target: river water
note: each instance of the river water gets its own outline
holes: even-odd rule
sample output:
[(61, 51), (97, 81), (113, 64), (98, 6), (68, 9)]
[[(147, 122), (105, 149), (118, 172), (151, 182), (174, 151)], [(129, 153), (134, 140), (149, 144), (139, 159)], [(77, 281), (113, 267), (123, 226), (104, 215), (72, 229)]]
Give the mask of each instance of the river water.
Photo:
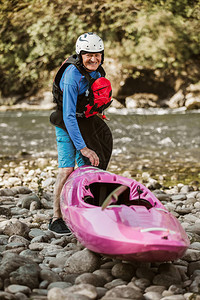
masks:
[[(177, 110), (155, 109), (139, 109), (131, 110), (124, 109), (118, 110), (111, 108), (107, 111), (107, 116), (110, 120), (108, 124), (112, 131), (114, 142), (114, 147), (109, 169), (117, 173), (128, 171), (133, 177), (140, 173), (149, 172), (154, 177), (161, 180), (166, 177), (170, 178), (173, 180), (188, 183), (192, 180), (200, 180), (199, 176), (200, 160), (200, 110), (188, 111), (181, 109)], [(1, 137), (0, 156), (9, 159), (13, 159), (21, 153), (29, 153), (32, 159), (39, 157), (57, 158), (54, 128), (49, 122), (50, 111), (28, 111), (24, 112), (16, 111), (8, 111), (6, 112), (0, 112), (0, 131)]]

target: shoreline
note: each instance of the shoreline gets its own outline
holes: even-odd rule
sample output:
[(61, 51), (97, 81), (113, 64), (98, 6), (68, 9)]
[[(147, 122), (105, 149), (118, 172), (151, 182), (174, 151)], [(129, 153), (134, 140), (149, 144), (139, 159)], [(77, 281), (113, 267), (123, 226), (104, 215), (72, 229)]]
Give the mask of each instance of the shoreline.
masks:
[[(112, 99), (113, 101), (111, 105), (108, 109), (108, 111), (110, 110), (111, 112), (117, 110), (115, 111), (126, 109), (128, 112), (134, 110), (138, 110), (143, 109), (148, 111), (149, 110), (160, 110), (176, 112), (177, 111), (184, 111), (189, 112), (196, 111), (200, 111), (200, 104), (196, 106), (188, 107), (183, 105), (181, 106), (177, 106), (171, 107), (166, 105), (166, 104), (162, 106), (146, 106), (140, 105), (130, 101), (131, 100), (123, 105), (118, 101), (116, 99)], [(40, 99), (39, 104), (29, 104), (25, 101), (19, 104), (7, 105), (0, 105), (0, 112), (13, 111), (35, 111), (44, 110), (44, 111), (57, 109), (56, 108), (56, 104), (52, 102), (52, 101), (49, 95), (48, 98), (41, 101)]]
[[(159, 163), (148, 165), (142, 163), (142, 162), (135, 161), (133, 165), (130, 167), (127, 166), (118, 161), (116, 157), (112, 157), (110, 162), (108, 166), (108, 171), (127, 177), (135, 179), (150, 188), (154, 189), (155, 187), (169, 189), (179, 184), (188, 185), (192, 186), (194, 190), (198, 190), (200, 186), (200, 182), (199, 173), (200, 163), (198, 167), (195, 162), (193, 164), (189, 163), (183, 167), (181, 163), (174, 164), (169, 167), (164, 168), (163, 165), (162, 170)], [(9, 177), (21, 177), (21, 183), (26, 182), (26, 177), (31, 171), (32, 173), (36, 170), (41, 173), (47, 168), (47, 169), (51, 170), (53, 175), (57, 174), (58, 167), (57, 166), (57, 155), (49, 157), (34, 157), (30, 154), (26, 152), (24, 154), (23, 152), (16, 156), (0, 156), (1, 169), (4, 170), (0, 172), (0, 188), (5, 188), (10, 187), (8, 181)], [(24, 168), (23, 174), (18, 174), (18, 169), (21, 169)], [(38, 174), (36, 173), (35, 178)]]

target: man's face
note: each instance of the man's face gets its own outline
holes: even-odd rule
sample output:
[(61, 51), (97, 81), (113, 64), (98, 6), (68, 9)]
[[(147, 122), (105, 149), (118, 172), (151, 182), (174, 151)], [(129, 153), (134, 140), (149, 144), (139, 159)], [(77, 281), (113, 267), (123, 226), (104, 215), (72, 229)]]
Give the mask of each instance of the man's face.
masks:
[(85, 67), (85, 68), (89, 70), (89, 72), (95, 71), (99, 66), (101, 62), (102, 56), (102, 54), (100, 53), (85, 53), (87, 54), (83, 54), (82, 57), (83, 64)]

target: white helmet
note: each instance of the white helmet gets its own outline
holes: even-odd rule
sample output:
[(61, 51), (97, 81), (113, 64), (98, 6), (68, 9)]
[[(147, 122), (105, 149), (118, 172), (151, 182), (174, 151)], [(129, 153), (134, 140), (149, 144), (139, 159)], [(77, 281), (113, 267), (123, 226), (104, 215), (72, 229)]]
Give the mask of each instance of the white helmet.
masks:
[(104, 45), (102, 39), (97, 35), (95, 33), (89, 32), (90, 33), (85, 33), (80, 36), (79, 37), (76, 42), (76, 53), (79, 54), (80, 54), (81, 51), (92, 52), (102, 52), (104, 49)]

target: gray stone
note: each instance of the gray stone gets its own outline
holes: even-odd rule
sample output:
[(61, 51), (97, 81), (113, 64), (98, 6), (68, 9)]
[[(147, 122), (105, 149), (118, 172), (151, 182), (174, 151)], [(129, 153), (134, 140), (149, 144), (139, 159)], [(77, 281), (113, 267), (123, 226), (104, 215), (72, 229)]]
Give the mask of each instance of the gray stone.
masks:
[(12, 294), (7, 292), (0, 291), (0, 299), (5, 300), (18, 300), (15, 295)]
[(200, 294), (200, 275), (198, 276), (196, 276), (189, 288), (189, 291), (195, 293)]
[(109, 269), (97, 269), (99, 270), (95, 270), (93, 273), (102, 277), (107, 281), (105, 282), (109, 282), (113, 280), (114, 278), (111, 273), (111, 270)]
[(183, 257), (182, 258), (182, 259), (187, 261), (189, 262), (196, 261), (200, 260), (200, 251), (195, 249), (187, 249)]
[(200, 276), (200, 270), (195, 270), (193, 274), (192, 273), (192, 278), (196, 278), (194, 277)]
[[(192, 296), (195, 296), (193, 293), (188, 292), (184, 294), (185, 300), (190, 300), (194, 297)], [(200, 295), (198, 299), (198, 296), (196, 296), (195, 299), (196, 300), (200, 300)]]
[(37, 243), (39, 242), (33, 242), (35, 243), (31, 243), (29, 246), (29, 249), (32, 250), (40, 251), (44, 249), (45, 248), (49, 247), (49, 243), (41, 243), (43, 242)]
[(145, 300), (158, 300), (162, 299), (162, 295), (161, 294), (157, 292), (150, 291), (145, 293), (144, 294), (143, 296)]
[(194, 205), (194, 207), (197, 211), (200, 210), (200, 202), (195, 202)]
[(14, 196), (15, 194), (15, 192), (11, 189), (6, 188), (4, 189), (0, 189), (0, 196)]
[(185, 98), (184, 94), (182, 90), (180, 90), (174, 94), (170, 99), (168, 103), (169, 107), (172, 108), (177, 108), (183, 106), (184, 102), (185, 102)]
[(115, 262), (113, 261), (110, 261), (103, 263), (100, 268), (101, 269), (111, 269), (115, 264)]
[(182, 289), (181, 285), (179, 286), (175, 285), (171, 285), (168, 290), (170, 292), (174, 294), (184, 294), (184, 290)]
[(128, 298), (136, 300), (141, 300), (143, 297), (142, 293), (132, 288), (124, 286), (118, 286), (108, 291), (103, 298), (103, 299), (107, 297), (108, 299), (109, 297), (111, 298), (113, 297), (114, 299), (119, 298), (123, 298), (121, 299)]
[(103, 287), (96, 287), (97, 295), (97, 299), (101, 299), (105, 294), (107, 291), (107, 289)]
[(170, 263), (163, 263), (161, 264), (160, 264), (158, 269), (159, 273), (166, 275), (168, 275), (174, 279), (180, 281), (181, 281), (181, 277), (178, 269), (174, 264)]
[(11, 285), (9, 285), (5, 290), (5, 291), (10, 293), (15, 294), (20, 292), (26, 294), (30, 294), (31, 290), (28, 286), (13, 284)]
[(10, 208), (2, 207), (1, 205), (0, 210), (0, 215), (3, 216), (7, 217), (8, 218), (12, 217), (11, 210)]
[(64, 247), (64, 251), (75, 250), (81, 250), (79, 245), (77, 245), (73, 243), (69, 243)]
[(109, 290), (115, 287), (122, 285), (126, 285), (127, 283), (127, 282), (121, 279), (116, 279), (112, 280), (112, 281), (107, 283), (104, 285), (106, 289), (110, 289)]
[(14, 207), (11, 208), (11, 213), (13, 216), (17, 216), (18, 219), (20, 216), (23, 218), (28, 215), (28, 210), (24, 208)]
[(43, 270), (45, 269), (41, 270), (40, 274), (40, 278), (43, 280), (49, 281), (47, 282), (49, 283), (55, 282), (62, 281), (59, 275), (55, 273), (50, 270)]
[(193, 187), (192, 187), (188, 185), (184, 185), (182, 188), (181, 186), (180, 193), (184, 193), (182, 194), (186, 193), (186, 194), (192, 191), (193, 191)]
[[(53, 202), (53, 193), (45, 192), (43, 192), (43, 197), (49, 202)], [(51, 208), (52, 208), (52, 207), (51, 206)]]
[[(66, 257), (65, 256), (56, 258), (54, 258), (50, 261), (49, 266), (52, 268), (56, 267), (61, 268), (63, 269), (67, 259), (71, 256), (70, 255)], [(65, 252), (60, 252), (63, 253)], [(74, 251), (73, 253), (75, 253)]]
[[(115, 297), (111, 297), (104, 296), (104, 297), (100, 299), (102, 300), (133, 300), (133, 298), (125, 298), (119, 297), (121, 298)], [(144, 299), (143, 297), (142, 300)]]
[(167, 288), (173, 284), (175, 283), (176, 284), (180, 284), (181, 281), (180, 278), (176, 278), (172, 276), (169, 274), (159, 274), (155, 276), (153, 280), (153, 284), (157, 285), (161, 285), (166, 287)]
[(29, 194), (33, 192), (27, 187), (25, 186), (18, 186), (16, 187), (11, 188), (11, 189), (14, 193), (15, 194)]
[(61, 268), (52, 268), (52, 271), (58, 274), (62, 272), (64, 270)]
[[(48, 291), (45, 289), (35, 288), (34, 290), (33, 288), (31, 295), (30, 294), (32, 300), (33, 299), (38, 299), (35, 297), (39, 296), (37, 297), (46, 296), (47, 296)], [(46, 297), (45, 298), (46, 300)]]
[(153, 190), (161, 188), (162, 186), (157, 180), (150, 178), (149, 177), (148, 182), (146, 185), (147, 188), (151, 190)]
[[(85, 249), (75, 253), (67, 259), (66, 263), (65, 264), (65, 271), (69, 274), (77, 273), (81, 274), (83, 273), (92, 272), (99, 267), (100, 263), (100, 257), (95, 254), (87, 249)], [(84, 265), (83, 263), (84, 261)]]
[(178, 206), (175, 210), (175, 212), (179, 214), (179, 215), (183, 215), (188, 214), (191, 212), (191, 208), (183, 207), (185, 208)]
[(152, 279), (155, 275), (155, 273), (151, 270), (145, 267), (140, 267), (136, 269), (136, 276), (139, 278), (146, 278), (150, 280), (152, 280)]
[(4, 235), (0, 235), (0, 245), (6, 245), (8, 242), (9, 236)]
[(39, 285), (39, 280), (40, 268), (36, 263), (32, 262), (33, 263), (27, 263), (24, 265), (19, 267), (17, 270), (10, 273), (10, 282), (13, 284), (19, 284), (27, 286), (32, 289), (38, 287)]
[(193, 223), (197, 221), (199, 219), (191, 213), (189, 214), (185, 216), (184, 215), (184, 220), (190, 223)]
[(171, 196), (172, 201), (182, 201), (187, 199), (187, 197), (185, 193), (184, 194), (180, 194), (174, 195)]
[(18, 254), (10, 253), (6, 253), (3, 257), (2, 262), (1, 260), (0, 277), (3, 278), (8, 278), (11, 272), (12, 272), (18, 269), (19, 267), (31, 262), (32, 261), (26, 258), (22, 257), (21, 258)]
[(79, 285), (75, 285), (64, 290), (65, 291), (76, 294), (82, 295), (88, 297), (90, 299), (96, 299), (97, 295), (97, 293), (96, 289), (93, 285), (89, 284), (77, 284)]
[(106, 284), (106, 280), (101, 276), (95, 275), (97, 274), (89, 273), (85, 273), (80, 275), (76, 278), (75, 283), (76, 284), (84, 284), (82, 283), (90, 284), (96, 287), (102, 287)]
[(33, 261), (37, 263), (41, 263), (43, 259), (39, 252), (40, 251), (33, 251), (29, 249), (27, 249), (23, 251), (18, 255), (21, 256), (27, 259), (31, 259)]
[(200, 97), (199, 95), (195, 95), (195, 94), (190, 93), (186, 95), (185, 107), (189, 110), (197, 108), (200, 108)]
[(48, 294), (47, 299), (50, 300), (82, 300), (91, 300), (88, 297), (80, 294), (75, 294), (68, 292), (64, 289), (65, 290), (55, 287), (48, 291)]
[(17, 243), (21, 243), (23, 245), (27, 247), (30, 243), (31, 242), (27, 241), (29, 240), (19, 235), (14, 235), (12, 236), (8, 239), (8, 243), (13, 243), (13, 242)]
[(27, 297), (24, 293), (18, 292), (15, 294), (16, 299), (19, 300), (28, 300), (29, 299), (28, 296)]
[(29, 195), (28, 195), (23, 198), (21, 204), (22, 208), (30, 209), (30, 206), (32, 202), (36, 202), (37, 204), (37, 209), (39, 209), (41, 205), (39, 197), (35, 194), (34, 193)]
[(32, 212), (38, 211), (36, 210), (39, 209), (41, 205), (41, 202), (39, 205), (38, 202), (34, 201), (32, 202), (31, 202), (29, 210)]
[(136, 278), (135, 277), (131, 280), (132, 281), (128, 283), (127, 286), (128, 287), (133, 288), (135, 291), (143, 293), (143, 290), (134, 283), (136, 282), (134, 282)]
[(47, 200), (44, 198), (43, 197), (40, 201), (43, 208), (47, 209), (51, 209), (53, 207), (53, 203), (51, 200), (51, 202)]
[(153, 292), (157, 293), (162, 294), (163, 292), (166, 288), (165, 286), (153, 285), (150, 286), (145, 289), (146, 294), (148, 292)]
[(78, 274), (67, 274), (64, 272), (59, 275), (61, 276), (63, 281), (71, 283), (73, 286), (75, 283), (76, 278), (80, 275)]
[[(45, 240), (44, 235), (45, 234), (40, 234), (42, 235), (38, 235), (32, 238), (31, 243), (37, 243), (48, 242), (48, 240)], [(40, 230), (41, 231), (39, 228), (38, 231), (39, 229), (38, 234)]]
[(187, 200), (185, 200), (184, 204), (187, 205), (192, 205), (190, 204), (194, 205), (196, 201), (197, 201), (195, 197), (190, 197), (188, 198), (187, 196)]
[(16, 235), (23, 236), (21, 237), (28, 238), (28, 234), (30, 230), (28, 226), (24, 223), (20, 222), (22, 221), (15, 220), (13, 221), (12, 221), (6, 225), (4, 230), (3, 233), (9, 236)]
[(54, 184), (55, 182), (55, 178), (50, 177), (48, 178), (42, 182), (42, 187), (44, 188)]
[(72, 286), (72, 284), (68, 282), (58, 281), (57, 282), (53, 282), (49, 284), (47, 289), (49, 290), (55, 287), (63, 289), (67, 288), (71, 286)]
[(185, 299), (184, 295), (179, 295), (175, 294), (177, 295), (173, 295), (167, 296), (162, 298), (162, 300), (185, 300)]
[(178, 270), (180, 274), (182, 281), (185, 281), (189, 279), (187, 275), (187, 271), (188, 265), (187, 266), (181, 265), (176, 265), (176, 267)]
[[(32, 238), (31, 243), (36, 243), (47, 242), (51, 241), (52, 238), (54, 238), (54, 236), (53, 232), (47, 231), (46, 232), (38, 228), (35, 228), (35, 230), (31, 230), (30, 237)], [(52, 242), (51, 244), (53, 244)]]
[(200, 270), (200, 261), (197, 261), (189, 263), (188, 268), (188, 275), (189, 277), (193, 274), (195, 270)]
[(53, 245), (49, 244), (49, 246), (44, 248), (40, 253), (42, 256), (49, 256), (54, 257), (59, 253), (64, 251), (63, 247), (58, 245)]
[(70, 237), (68, 236), (62, 236), (62, 237), (55, 239), (52, 240), (51, 244), (55, 245), (59, 245), (63, 247), (65, 247), (69, 242), (70, 244), (71, 238), (69, 239), (66, 239)]
[(163, 201), (167, 201), (165, 202), (171, 201), (171, 196), (170, 195), (161, 193), (159, 194), (156, 193), (155, 196), (156, 194), (157, 199), (161, 201), (162, 202)]
[(139, 287), (141, 290), (145, 290), (146, 287), (150, 286), (150, 280), (149, 280), (145, 278), (142, 278), (134, 280), (135, 285)]
[(39, 289), (46, 289), (47, 288), (49, 284), (48, 280), (45, 280), (41, 281), (39, 285)]
[(8, 243), (6, 246), (6, 249), (17, 249), (15, 248), (25, 249), (26, 246), (22, 243), (20, 242), (10, 242), (12, 243)]
[(200, 223), (197, 223), (193, 225), (187, 227), (186, 231), (188, 231), (192, 233), (196, 233), (196, 234), (200, 235)]
[(133, 265), (128, 263), (119, 263), (115, 265), (114, 265), (111, 272), (112, 272), (112, 275), (117, 278), (121, 278), (121, 279), (126, 281), (130, 281), (131, 279), (135, 274), (135, 269)]

